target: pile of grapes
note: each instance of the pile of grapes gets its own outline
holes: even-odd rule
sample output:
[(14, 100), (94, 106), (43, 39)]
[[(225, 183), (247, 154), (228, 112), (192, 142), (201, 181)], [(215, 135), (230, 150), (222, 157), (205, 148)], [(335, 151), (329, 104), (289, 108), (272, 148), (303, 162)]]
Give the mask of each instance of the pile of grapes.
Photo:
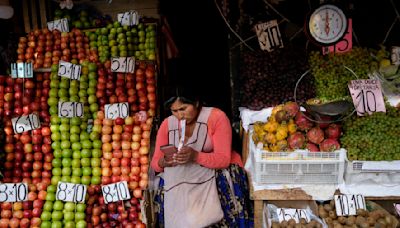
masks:
[(355, 115), (350, 118), (346, 119), (343, 125), (343, 130), (344, 134), (341, 138), (342, 147), (347, 149), (349, 160), (369, 160), (373, 161), (386, 160), (400, 160), (400, 111), (393, 107), (386, 105), (386, 113), (378, 112), (368, 116), (360, 117)]
[[(306, 72), (308, 68), (307, 63), (307, 59), (305, 51), (297, 47), (288, 46), (281, 49), (277, 49), (270, 53), (266, 52), (260, 53), (253, 52), (243, 53), (242, 62), (240, 65), (240, 106), (254, 110), (258, 110), (267, 107), (271, 107), (293, 100), (296, 83), (302, 74)], [(300, 104), (308, 99), (314, 97), (313, 76), (307, 75), (302, 80), (297, 89), (297, 100)]]
[[(374, 61), (367, 48), (354, 47), (352, 51), (342, 54), (334, 54), (324, 55), (319, 51), (314, 51), (309, 54), (309, 61), (310, 69), (315, 81), (316, 97), (323, 101), (331, 101), (341, 99), (349, 96), (348, 82), (351, 80), (360, 79), (367, 79), (370, 71), (370, 67)], [(345, 65), (352, 70), (356, 75), (356, 76), (344, 67)]]

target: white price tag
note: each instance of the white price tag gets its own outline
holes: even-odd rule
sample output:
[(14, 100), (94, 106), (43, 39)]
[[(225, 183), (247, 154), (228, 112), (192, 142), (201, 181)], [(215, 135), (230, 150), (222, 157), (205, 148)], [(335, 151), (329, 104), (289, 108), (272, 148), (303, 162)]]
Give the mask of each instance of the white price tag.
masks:
[(129, 116), (129, 106), (128, 102), (123, 102), (125, 103), (106, 104), (105, 107), (105, 118), (108, 119), (115, 119), (119, 117), (121, 118), (125, 118)]
[(139, 22), (139, 15), (137, 11), (132, 10), (127, 12), (121, 13), (120, 12), (117, 16), (118, 23), (119, 21), (121, 25), (126, 25), (130, 26), (137, 25)]
[(396, 214), (398, 214), (396, 215), (400, 216), (400, 204), (396, 203), (393, 204)]
[(12, 118), (12, 123), (14, 131), (15, 134), (19, 134), (27, 131), (32, 130), (39, 128), (40, 128), (40, 120), (37, 114), (30, 114), (29, 115)]
[(146, 121), (148, 116), (147, 117), (147, 112), (145, 111), (140, 111), (136, 113), (135, 114), (140, 122), (144, 122)]
[(68, 18), (63, 18), (61, 19), (60, 19), (48, 22), (47, 25), (48, 29), (51, 31), (55, 30), (56, 29), (60, 31), (61, 32), (69, 32)]
[(336, 195), (334, 196), (335, 202), (336, 214), (339, 216), (356, 215), (357, 208), (358, 209), (366, 209), (366, 206), (364, 196), (360, 195)]
[(76, 203), (80, 202), (84, 202), (87, 190), (87, 185), (69, 183), (60, 181), (57, 186), (56, 196), (56, 200), (60, 200), (66, 202), (72, 202)]
[(61, 117), (83, 117), (84, 113), (83, 112), (83, 103), (75, 102), (61, 102), (61, 100), (58, 104), (58, 116)]
[(295, 223), (300, 223), (300, 219), (303, 218), (308, 222), (310, 221), (310, 216), (306, 209), (302, 209), (284, 208), (277, 208), (277, 210), (276, 212), (278, 216), (279, 222), (286, 221), (293, 219), (297, 222)]
[(59, 60), (58, 76), (69, 78), (75, 80), (80, 80), (81, 72), (81, 65), (78, 65), (67, 62), (61, 60), (60, 62)]
[(111, 68), (112, 72), (130, 73), (134, 73), (135, 65), (135, 58), (133, 57), (114, 57), (112, 58), (111, 59)]
[(255, 29), (258, 39), (261, 50), (266, 50), (269, 52), (271, 52), (278, 48), (283, 48), (283, 43), (279, 28), (277, 21), (278, 20), (272, 20), (265, 23), (262, 23), (255, 25)]
[(4, 184), (0, 184), (0, 203), (5, 202), (12, 202), (27, 201), (28, 199), (28, 185), (25, 183), (6, 183)]
[(127, 184), (126, 180), (121, 182), (119, 182), (103, 186), (102, 187), (102, 192), (104, 199), (105, 203), (107, 204), (111, 202), (114, 202), (123, 200), (127, 200), (131, 198)]
[(32, 63), (11, 63), (11, 74), (12, 78), (33, 78), (33, 70)]
[(352, 80), (348, 85), (352, 99), (358, 115), (361, 116), (368, 114), (372, 114), (374, 112), (386, 112), (385, 104), (382, 92), (380, 81), (376, 79), (361, 79), (357, 80)]

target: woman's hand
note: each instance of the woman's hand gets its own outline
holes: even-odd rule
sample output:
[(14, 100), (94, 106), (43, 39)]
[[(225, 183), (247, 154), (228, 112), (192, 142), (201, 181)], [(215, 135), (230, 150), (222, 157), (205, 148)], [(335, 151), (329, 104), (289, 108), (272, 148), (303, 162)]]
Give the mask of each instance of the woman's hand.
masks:
[(159, 161), (159, 166), (163, 168), (168, 167), (172, 167), (177, 165), (178, 164), (174, 161), (173, 154), (166, 154), (168, 153), (164, 154), (164, 158), (163, 156)]
[(175, 160), (177, 164), (184, 164), (196, 161), (198, 153), (199, 152), (195, 150), (188, 146), (183, 146), (180, 151), (179, 151), (173, 155), (174, 162)]

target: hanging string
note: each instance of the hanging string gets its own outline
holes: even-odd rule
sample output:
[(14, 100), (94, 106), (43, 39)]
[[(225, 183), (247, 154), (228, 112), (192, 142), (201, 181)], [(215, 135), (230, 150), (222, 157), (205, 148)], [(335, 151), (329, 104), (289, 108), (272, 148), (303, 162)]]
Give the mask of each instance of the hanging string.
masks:
[(249, 46), (240, 36), (240, 35), (235, 32), (230, 25), (224, 16), (217, 2), (217, 0), (214, 0), (214, 2), (219, 12), (225, 23), (231, 31), (241, 42), (242, 43), (248, 48), (252, 51), (254, 51), (254, 49)]
[(390, 27), (385, 36), (384, 41), (383, 39), (382, 44), (384, 44), (389, 36), (390, 33), (397, 21), (400, 20), (400, 15), (397, 9), (395, 4), (394, 4), (393, 0), (390, 0), (390, 2), (392, 5), (395, 12), (396, 16)]
[(282, 14), (271, 5), (268, 1), (269, 0), (263, 0), (265, 4), (269, 7), (277, 14), (286, 21), (288, 22), (292, 22)]

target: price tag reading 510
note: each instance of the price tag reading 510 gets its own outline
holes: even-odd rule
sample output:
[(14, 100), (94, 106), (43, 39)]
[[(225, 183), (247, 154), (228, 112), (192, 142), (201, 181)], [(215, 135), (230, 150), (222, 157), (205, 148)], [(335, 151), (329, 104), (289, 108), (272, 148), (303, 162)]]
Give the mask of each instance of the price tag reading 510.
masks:
[(123, 200), (127, 200), (131, 198), (126, 181), (122, 181), (120, 182), (119, 182), (103, 186), (102, 185), (102, 190), (104, 201), (107, 204), (111, 202), (114, 202)]
[(352, 80), (348, 85), (352, 99), (358, 115), (361, 116), (368, 114), (372, 114), (374, 112), (386, 112), (386, 110), (382, 93), (381, 86), (379, 80), (373, 79), (361, 79), (359, 80)]
[(83, 117), (83, 103), (75, 102), (59, 102), (58, 105), (58, 116), (61, 117)]
[(134, 73), (135, 65), (135, 58), (133, 57), (117, 57), (115, 58), (111, 58), (111, 71), (113, 72), (130, 73)]
[(75, 80), (80, 80), (81, 72), (81, 65), (78, 65), (67, 62), (61, 60), (59, 63), (58, 76), (69, 78)]

